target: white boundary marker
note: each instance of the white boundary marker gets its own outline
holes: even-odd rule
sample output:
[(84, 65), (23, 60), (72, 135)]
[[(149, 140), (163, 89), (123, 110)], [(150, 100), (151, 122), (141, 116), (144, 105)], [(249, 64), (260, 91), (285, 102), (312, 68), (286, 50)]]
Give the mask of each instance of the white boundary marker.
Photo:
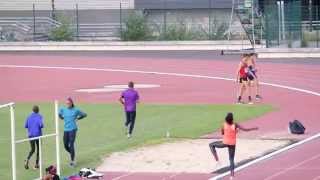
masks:
[[(100, 88), (83, 89), (79, 89), (75, 90), (76, 92), (93, 93), (100, 93), (113, 92), (117, 92), (122, 91), (126, 89), (127, 89), (128, 85), (106, 85)], [(135, 89), (143, 89), (156, 88), (160, 87), (160, 85), (154, 84), (135, 84)]]
[[(235, 79), (222, 77), (213, 76), (199, 75), (194, 74), (172, 73), (161, 72), (149, 71), (130, 70), (120, 69), (113, 69), (105, 68), (107, 69), (99, 68), (76, 67), (56, 66), (39, 66), (17, 65), (0, 65), (0, 67), (5, 68), (20, 68), (43, 69), (47, 69), (70, 70), (93, 71), (115, 72), (136, 73), (145, 74), (166, 75), (170, 76), (187, 77), (197, 78), (212, 79), (220, 80), (235, 81)], [(299, 142), (283, 148), (276, 151), (265, 156), (263, 156), (257, 159), (243, 165), (235, 169), (235, 172), (239, 171), (242, 169), (247, 167), (276, 155), (288, 150), (296, 147), (305, 143), (313, 140), (320, 137), (320, 133), (317, 134)], [(286, 89), (293, 91), (300, 92), (317, 96), (320, 96), (320, 93), (309, 90), (288, 86), (283, 85), (264, 82), (260, 82), (260, 84), (279, 88)], [(228, 172), (221, 174), (210, 179), (211, 180), (217, 180), (222, 178), (228, 175), (230, 173)]]

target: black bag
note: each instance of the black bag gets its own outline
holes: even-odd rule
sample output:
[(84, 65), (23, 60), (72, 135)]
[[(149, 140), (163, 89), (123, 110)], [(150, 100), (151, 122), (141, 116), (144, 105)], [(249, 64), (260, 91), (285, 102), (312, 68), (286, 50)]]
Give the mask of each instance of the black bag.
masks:
[(289, 129), (292, 134), (304, 134), (305, 130), (305, 128), (302, 124), (302, 123), (297, 120), (292, 121), (294, 122), (289, 122)]

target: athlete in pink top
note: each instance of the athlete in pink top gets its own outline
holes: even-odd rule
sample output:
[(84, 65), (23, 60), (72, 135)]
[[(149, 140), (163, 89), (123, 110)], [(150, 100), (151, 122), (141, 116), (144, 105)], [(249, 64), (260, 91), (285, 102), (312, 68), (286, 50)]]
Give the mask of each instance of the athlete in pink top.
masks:
[(223, 141), (216, 141), (209, 144), (210, 149), (214, 157), (217, 162), (219, 161), (218, 155), (215, 148), (223, 148), (228, 147), (230, 166), (230, 174), (231, 174), (230, 178), (232, 179), (234, 176), (234, 166), (235, 168), (234, 159), (235, 155), (236, 139), (236, 135), (238, 131), (238, 130), (249, 131), (255, 130), (259, 129), (257, 127), (253, 128), (247, 128), (243, 127), (238, 124), (233, 122), (233, 115), (232, 113), (228, 113), (225, 118), (225, 122), (222, 128), (221, 127), (221, 132), (223, 136)]

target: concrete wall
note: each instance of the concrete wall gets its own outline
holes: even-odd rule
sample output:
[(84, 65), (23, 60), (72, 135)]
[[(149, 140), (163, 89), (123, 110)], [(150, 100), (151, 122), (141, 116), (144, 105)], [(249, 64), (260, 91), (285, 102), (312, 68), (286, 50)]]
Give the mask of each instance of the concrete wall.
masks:
[(198, 9), (198, 8), (202, 9), (211, 7), (212, 8), (230, 8), (231, 10), (232, 4), (232, 0), (135, 0), (135, 8), (140, 9)]
[[(120, 5), (120, 1), (122, 4), (122, 8), (125, 9), (133, 9), (134, 7), (134, 0), (54, 0), (55, 8), (57, 9), (64, 10), (73, 9), (75, 8), (75, 4), (79, 4), (79, 9), (119, 9)], [(41, 10), (50, 10), (52, 9), (51, 0), (0, 0), (0, 11), (7, 10), (31, 10), (32, 8), (32, 4), (36, 4), (36, 9)]]

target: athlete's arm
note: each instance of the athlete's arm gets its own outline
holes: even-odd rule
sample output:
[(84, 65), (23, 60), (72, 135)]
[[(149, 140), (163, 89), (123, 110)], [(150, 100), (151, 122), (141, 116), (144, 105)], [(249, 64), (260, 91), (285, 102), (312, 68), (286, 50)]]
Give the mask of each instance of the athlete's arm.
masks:
[(236, 124), (236, 128), (241, 130), (244, 131), (249, 131), (258, 130), (258, 127), (248, 128), (246, 128), (238, 124)]
[(120, 96), (119, 101), (120, 103), (124, 105), (124, 101), (123, 96)]
[(240, 61), (238, 68), (237, 67), (236, 78), (236, 82), (240, 81), (239, 80), (240, 75), (240, 71), (242, 64)]

